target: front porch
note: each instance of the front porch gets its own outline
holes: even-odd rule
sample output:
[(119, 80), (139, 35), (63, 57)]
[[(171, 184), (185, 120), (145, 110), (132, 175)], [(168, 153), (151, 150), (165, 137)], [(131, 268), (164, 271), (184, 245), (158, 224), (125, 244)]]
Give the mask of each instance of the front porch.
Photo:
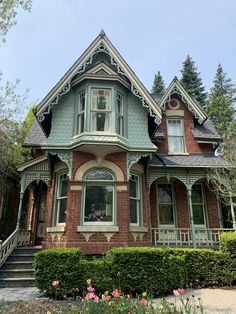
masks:
[[(163, 228), (151, 228), (151, 242), (153, 246), (177, 247), (186, 248), (194, 246), (192, 239), (192, 232), (191, 228)], [(219, 247), (222, 232), (234, 231), (234, 229), (224, 228), (195, 228), (195, 247), (198, 248), (209, 248), (218, 249)]]

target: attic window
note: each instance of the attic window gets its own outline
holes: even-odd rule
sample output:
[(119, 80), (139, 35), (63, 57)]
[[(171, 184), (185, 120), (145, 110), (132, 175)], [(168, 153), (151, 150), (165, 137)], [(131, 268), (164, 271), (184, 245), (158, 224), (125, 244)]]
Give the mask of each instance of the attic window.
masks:
[(167, 121), (168, 139), (169, 153), (177, 154), (180, 153), (185, 153), (184, 131), (183, 126), (183, 119), (177, 118), (168, 118)]

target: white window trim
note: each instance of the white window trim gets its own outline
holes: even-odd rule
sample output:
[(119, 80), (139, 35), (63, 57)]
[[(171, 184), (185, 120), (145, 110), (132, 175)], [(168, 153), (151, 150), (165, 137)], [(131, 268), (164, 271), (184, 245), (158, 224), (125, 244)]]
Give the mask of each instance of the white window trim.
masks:
[(61, 182), (59, 178), (61, 177), (59, 176), (66, 175), (64, 174), (68, 175), (68, 171), (64, 171), (56, 174), (56, 189), (55, 198), (54, 215), (55, 215), (54, 222), (55, 226), (65, 226), (66, 224), (66, 222), (60, 223), (58, 223), (59, 213), (59, 204), (61, 203), (57, 201), (65, 198), (68, 199), (68, 188), (67, 191), (67, 196), (65, 197), (60, 197), (59, 199), (58, 195), (60, 187), (60, 182)]
[[(168, 154), (173, 155), (179, 155), (184, 154), (182, 155), (188, 154), (187, 152), (186, 145), (185, 132), (184, 125), (184, 121), (183, 117), (177, 116), (168, 116), (166, 119), (167, 129), (168, 147)], [(180, 120), (181, 122), (181, 127), (182, 135), (180, 136), (169, 135), (169, 120)], [(170, 145), (169, 138), (171, 137), (182, 137), (183, 141), (183, 151), (175, 152), (170, 150)]]
[[(138, 208), (136, 208), (137, 212), (137, 223), (131, 223), (130, 221), (130, 227), (142, 227), (143, 223), (142, 218), (143, 220), (143, 207), (142, 190), (142, 175), (138, 173), (134, 172), (132, 172), (131, 174), (130, 172), (130, 177), (133, 175), (137, 177), (138, 179), (138, 197), (134, 198), (129, 195), (129, 200), (132, 199), (138, 201)], [(131, 215), (130, 216), (131, 218)]]
[[(80, 90), (78, 94), (78, 104), (77, 121), (77, 132), (75, 132), (79, 135), (84, 134), (85, 131), (86, 133), (86, 110), (87, 94), (87, 90), (85, 89), (81, 90)], [(80, 111), (80, 98), (81, 100), (80, 96), (83, 92), (84, 93), (85, 103), (85, 107), (83, 111)], [(79, 128), (81, 129), (81, 113), (83, 113), (84, 119), (84, 129), (82, 133), (81, 130), (79, 130)]]
[[(115, 206), (116, 202), (116, 187), (113, 173), (109, 170), (105, 169), (103, 169), (111, 174), (113, 178), (113, 181), (109, 180), (104, 180), (98, 181), (94, 180), (84, 180), (83, 188), (82, 193), (82, 200), (81, 207), (82, 211), (81, 218), (81, 226), (79, 227), (86, 226), (97, 226), (98, 228), (104, 226), (108, 226), (106, 227), (112, 226), (116, 226), (116, 218), (115, 220), (116, 208)], [(112, 186), (113, 192), (112, 214), (112, 221), (110, 222), (106, 222), (102, 221), (98, 222), (97, 221), (93, 222), (85, 222), (84, 220), (85, 208), (86, 188), (88, 186), (93, 186), (96, 184), (97, 186), (101, 186), (108, 185)], [(97, 169), (89, 169), (86, 173), (84, 177), (84, 179), (85, 179), (89, 172), (90, 172)]]
[[(125, 130), (124, 129), (124, 96), (121, 92), (117, 91), (116, 92), (116, 98), (115, 102), (116, 108), (115, 107), (116, 113), (116, 118), (115, 116), (116, 122), (115, 120), (116, 128), (116, 132), (119, 136), (124, 137)], [(121, 99), (121, 113), (118, 112), (118, 99), (120, 95)], [(118, 128), (120, 128), (121, 132), (117, 132)]]
[[(176, 200), (174, 190), (173, 183), (159, 182), (156, 183), (156, 187), (157, 211), (158, 223), (158, 227), (165, 228), (176, 228), (177, 224), (176, 211)], [(172, 204), (173, 215), (174, 223), (175, 224), (161, 224), (160, 221), (160, 217), (159, 212), (160, 214), (159, 207), (160, 204)], [(171, 185), (172, 197), (173, 202), (171, 203), (159, 203), (158, 194), (158, 185)]]

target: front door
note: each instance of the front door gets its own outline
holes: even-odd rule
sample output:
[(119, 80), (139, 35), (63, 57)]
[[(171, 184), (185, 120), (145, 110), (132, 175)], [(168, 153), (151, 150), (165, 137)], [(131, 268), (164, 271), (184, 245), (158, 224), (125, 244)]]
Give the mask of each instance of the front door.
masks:
[(40, 243), (44, 240), (43, 239), (44, 224), (45, 218), (46, 206), (47, 194), (43, 193), (41, 193), (39, 199), (38, 216), (38, 221), (36, 233), (36, 244), (42, 244)]

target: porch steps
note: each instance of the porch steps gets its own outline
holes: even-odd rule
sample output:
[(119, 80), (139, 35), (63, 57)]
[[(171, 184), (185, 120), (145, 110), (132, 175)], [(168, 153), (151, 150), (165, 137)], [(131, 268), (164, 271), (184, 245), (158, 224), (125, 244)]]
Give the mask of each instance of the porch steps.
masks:
[(4, 264), (0, 271), (0, 288), (27, 287), (35, 286), (33, 274), (33, 266), (34, 254), (38, 252), (42, 247), (21, 247), (15, 249)]

